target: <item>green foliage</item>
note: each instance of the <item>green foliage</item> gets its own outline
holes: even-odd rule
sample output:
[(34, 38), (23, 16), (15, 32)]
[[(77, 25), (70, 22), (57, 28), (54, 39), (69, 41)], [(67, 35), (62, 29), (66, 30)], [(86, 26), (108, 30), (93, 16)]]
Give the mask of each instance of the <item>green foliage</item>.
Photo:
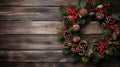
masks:
[(79, 18), (79, 24), (85, 24), (86, 23), (85, 19), (81, 18)]
[(112, 16), (114, 18), (117, 20), (120, 20), (120, 14), (118, 13), (113, 13)]
[(101, 36), (99, 39), (99, 41), (104, 41), (105, 36)]
[(113, 52), (111, 50), (107, 49), (105, 52), (106, 54), (111, 56), (112, 54), (113, 56)]
[(112, 34), (112, 30), (108, 29), (105, 29), (103, 30), (104, 36), (111, 35)]
[(93, 60), (94, 63), (98, 63), (100, 61), (101, 57), (102, 56), (98, 53), (96, 53), (96, 56)]
[(61, 13), (60, 11), (61, 15), (61, 21), (64, 17), (65, 16), (70, 15), (66, 12), (67, 10), (67, 8), (63, 6), (61, 7), (60, 8)]
[(60, 34), (60, 32), (61, 32), (66, 28), (63, 26), (59, 26), (59, 30), (57, 32), (58, 35), (57, 35), (59, 39), (60, 40), (64, 41), (65, 40), (63, 35)]
[(112, 47), (113, 51), (114, 54), (112, 55), (116, 56), (120, 56), (120, 50), (116, 49), (118, 48)]
[(63, 50), (63, 54), (66, 55), (70, 54), (71, 52), (72, 51), (68, 48), (64, 48)]
[(82, 62), (87, 63), (89, 62), (89, 58), (84, 56), (83, 58), (82, 56)]
[(72, 26), (69, 30), (69, 31), (73, 31), (74, 29)]
[(78, 1), (80, 8), (84, 8), (86, 4), (86, 0), (78, 0)]
[(110, 0), (101, 0), (101, 3), (104, 3), (109, 4), (110, 2)]
[(81, 57), (77, 54), (72, 54), (72, 62), (76, 63), (74, 62), (80, 62), (81, 61)]
[(99, 41), (104, 41), (104, 38), (109, 35), (112, 35), (112, 30), (108, 29), (104, 29), (103, 32), (104, 33), (99, 39)]

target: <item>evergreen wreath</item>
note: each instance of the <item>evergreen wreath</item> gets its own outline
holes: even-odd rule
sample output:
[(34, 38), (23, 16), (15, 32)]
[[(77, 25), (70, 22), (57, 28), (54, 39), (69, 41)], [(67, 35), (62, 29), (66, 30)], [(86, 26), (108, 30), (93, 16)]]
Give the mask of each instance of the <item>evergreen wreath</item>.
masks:
[[(64, 43), (63, 53), (66, 55), (71, 55), (73, 58), (73, 62), (77, 62), (90, 63), (90, 62), (97, 63), (106, 59), (114, 55), (118, 55), (119, 57), (120, 51), (120, 43), (119, 39), (120, 31), (120, 20), (119, 18), (120, 14), (118, 13), (113, 13), (112, 10), (111, 5), (109, 0), (78, 0), (79, 5), (70, 5), (70, 3), (66, 9), (66, 7), (62, 7), (61, 10), (62, 25), (61, 25), (58, 27), (55, 28), (58, 30), (58, 36)], [(94, 44), (89, 43), (88, 41), (83, 38), (81, 38), (81, 26), (86, 24), (91, 21), (95, 21), (99, 22), (103, 29), (103, 35), (98, 39), (100, 40), (96, 40)]]

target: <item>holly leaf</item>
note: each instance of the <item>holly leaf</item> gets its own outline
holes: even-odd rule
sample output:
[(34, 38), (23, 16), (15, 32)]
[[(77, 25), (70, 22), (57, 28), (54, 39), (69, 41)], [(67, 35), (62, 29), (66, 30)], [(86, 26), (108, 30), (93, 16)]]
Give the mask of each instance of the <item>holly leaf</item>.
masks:
[(89, 58), (88, 58), (84, 56), (83, 58), (82, 56), (82, 62), (87, 63), (89, 62)]

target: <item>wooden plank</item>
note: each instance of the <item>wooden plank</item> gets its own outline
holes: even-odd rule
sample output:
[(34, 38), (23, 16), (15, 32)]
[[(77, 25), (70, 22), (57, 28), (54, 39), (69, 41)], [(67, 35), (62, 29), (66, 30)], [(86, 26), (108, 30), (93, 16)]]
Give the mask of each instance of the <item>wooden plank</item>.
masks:
[[(61, 24), (63, 22), (59, 21), (1, 21), (0, 26), (0, 34), (56, 34), (57, 32), (57, 30), (55, 28)], [(87, 24), (88, 26), (87, 27), (83, 27), (82, 30), (82, 34), (101, 34), (102, 32), (102, 30), (99, 24), (100, 23), (97, 23), (91, 22)], [(96, 30), (98, 31), (95, 31)]]
[[(0, 13), (0, 20), (30, 20), (28, 21), (32, 20), (36, 20), (38, 21), (41, 20), (39, 21), (44, 20), (50, 20), (48, 21), (53, 20), (60, 20), (60, 7), (0, 7), (1, 8)], [(113, 7), (114, 12), (119, 12), (120, 10), (120, 8), (118, 7)]]
[[(74, 0), (34, 0), (36, 1), (32, 0), (1, 0), (0, 2), (0, 6), (59, 6), (63, 5), (66, 6), (69, 2), (73, 4), (78, 4), (77, 0), (72, 1)], [(119, 3), (120, 1), (118, 0), (113, 1), (115, 0), (111, 0), (111, 3), (115, 6), (120, 6)]]
[[(0, 35), (0, 43), (1, 47), (0, 45), (0, 50), (56, 50), (64, 48), (63, 47), (63, 43), (60, 42), (57, 36), (58, 35)], [(93, 40), (101, 36), (99, 35), (82, 35), (82, 38), (87, 38), (92, 44), (93, 42)]]
[(0, 34), (56, 34), (56, 28), (55, 30), (56, 26), (59, 26), (61, 22), (59, 21), (4, 21), (0, 23)]
[(68, 5), (69, 2), (72, 2), (72, 4), (77, 4), (77, 0), (72, 1), (74, 0), (34, 0), (36, 1), (32, 0), (1, 0), (0, 2), (0, 6), (55, 6)]
[[(0, 62), (72, 62), (72, 58), (69, 56), (67, 56), (63, 55), (62, 51), (60, 50), (55, 50), (53, 51), (47, 50), (43, 51), (0, 51)], [(111, 58), (111, 60), (107, 61), (112, 63), (115, 62), (113, 63), (117, 62), (115, 63), (119, 62), (120, 58)]]
[[(9, 11), (5, 10), (4, 12), (4, 10), (0, 12), (0, 20), (30, 20), (28, 21), (33, 20), (59, 20), (60, 18), (60, 12), (59, 7), (40, 7), (38, 8), (34, 7), (36, 8), (32, 7), (28, 8), (30, 7), (26, 8), (28, 7), (23, 8), (25, 7), (19, 7), (17, 8), (11, 8), (7, 10)], [(3, 9), (5, 9), (4, 7)]]
[(15, 67), (108, 67), (106, 66), (113, 67), (120, 67), (120, 64), (118, 63), (113, 63), (109, 64), (111, 63), (97, 64), (85, 64), (77, 63), (79, 64), (67, 63), (0, 63), (0, 66), (3, 67), (10, 67), (8, 66)]
[(58, 50), (53, 51), (47, 50), (49, 51), (0, 51), (0, 60), (1, 58), (0, 62), (8, 62), (6, 61), (11, 62), (71, 62), (71, 58), (67, 57), (66, 59), (65, 57), (62, 53), (62, 51)]
[(13, 50), (17, 49), (15, 50), (22, 50), (20, 49), (25, 50), (51, 50), (55, 49), (53, 50), (58, 49), (62, 49), (62, 44), (58, 39), (57, 35), (1, 35), (0, 38), (0, 43), (1, 47), (0, 45), (0, 50), (9, 50), (7, 49), (11, 50), (9, 49)]

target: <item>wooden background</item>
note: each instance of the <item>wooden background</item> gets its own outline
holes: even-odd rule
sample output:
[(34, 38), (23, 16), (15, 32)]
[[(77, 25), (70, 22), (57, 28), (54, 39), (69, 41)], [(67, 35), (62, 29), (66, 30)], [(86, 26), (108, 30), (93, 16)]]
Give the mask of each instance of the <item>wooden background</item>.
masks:
[[(67, 5), (69, 1), (73, 3), (71, 4), (77, 4), (77, 0), (0, 0), (0, 67), (103, 67), (107, 66), (112, 67), (120, 67), (120, 63), (119, 58), (112, 58), (112, 60), (107, 63), (105, 61), (105, 64), (93, 65), (95, 64), (85, 65), (81, 63), (75, 64), (70, 63), (72, 62), (70, 57), (67, 57), (62, 54), (62, 43), (59, 42), (57, 37), (55, 27), (59, 25), (61, 23), (59, 19), (60, 19), (60, 6), (67, 6)], [(102, 31), (98, 23), (92, 22), (82, 29), (83, 33), (83, 37), (88, 37), (92, 43), (92, 41), (91, 39), (98, 37), (102, 34)], [(120, 0), (111, 0), (113, 5), (113, 8), (114, 12), (119, 12), (120, 10)]]

